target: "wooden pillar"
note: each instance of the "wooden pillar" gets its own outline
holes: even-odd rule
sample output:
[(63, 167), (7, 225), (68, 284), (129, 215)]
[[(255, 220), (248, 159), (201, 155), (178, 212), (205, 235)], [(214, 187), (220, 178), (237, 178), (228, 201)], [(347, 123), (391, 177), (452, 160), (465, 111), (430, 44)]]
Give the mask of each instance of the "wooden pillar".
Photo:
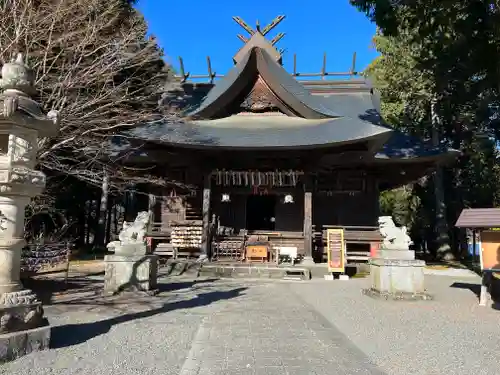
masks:
[(379, 180), (375, 177), (371, 177), (373, 185), (373, 189), (375, 198), (374, 202), (375, 208), (375, 216), (374, 221), (372, 225), (374, 226), (378, 226), (378, 217), (381, 216), (380, 201), (380, 195)]
[(303, 263), (306, 264), (313, 264), (312, 251), (313, 244), (312, 243), (313, 238), (312, 227), (312, 179), (307, 175), (304, 184), (304, 224), (303, 228), (304, 238), (304, 249), (305, 255)]
[(205, 258), (209, 256), (210, 240), (210, 209), (211, 187), (211, 173), (207, 173), (204, 175), (203, 188), (202, 216), (203, 223), (202, 230), (202, 234), (201, 253), (200, 258)]

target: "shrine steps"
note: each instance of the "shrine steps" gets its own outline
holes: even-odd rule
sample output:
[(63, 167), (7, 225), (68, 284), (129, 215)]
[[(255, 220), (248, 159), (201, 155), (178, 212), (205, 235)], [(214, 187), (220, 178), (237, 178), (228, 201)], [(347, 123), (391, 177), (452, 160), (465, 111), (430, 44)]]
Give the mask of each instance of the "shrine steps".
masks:
[(236, 278), (243, 278), (276, 279), (303, 280), (311, 280), (311, 272), (308, 267), (294, 266), (289, 266), (270, 264), (245, 263), (231, 264), (221, 264), (213, 262), (215, 263), (207, 263), (202, 265), (199, 271), (199, 276), (207, 277)]

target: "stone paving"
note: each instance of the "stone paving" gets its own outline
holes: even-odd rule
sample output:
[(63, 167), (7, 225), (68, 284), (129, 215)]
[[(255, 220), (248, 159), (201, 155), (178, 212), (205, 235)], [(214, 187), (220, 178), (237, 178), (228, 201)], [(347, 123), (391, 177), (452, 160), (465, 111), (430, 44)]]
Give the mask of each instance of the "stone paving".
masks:
[(352, 345), (342, 333), (308, 305), (293, 295), (284, 284), (279, 285), (266, 283), (256, 286), (242, 298), (236, 298), (225, 303), (224, 313), (206, 317), (202, 322), (194, 339), (193, 345), (181, 370), (180, 375), (203, 374), (288, 374), (292, 375), (309, 374), (330, 374), (334, 371), (343, 374), (381, 374), (362, 352)]
[(24, 357), (0, 367), (0, 373), (16, 375), (75, 374), (179, 374), (183, 375), (212, 374), (413, 374), (498, 374), (500, 331), (500, 312), (489, 308), (479, 308), (475, 294), (468, 288), (476, 290), (478, 279), (463, 281), (442, 277), (431, 276), (426, 278), (431, 293), (435, 292), (436, 300), (421, 302), (392, 302), (375, 300), (360, 294), (367, 280), (334, 281), (313, 280), (309, 282), (208, 280), (170, 279), (157, 298), (101, 298), (93, 293), (103, 285), (97, 280), (94, 289), (88, 288), (80, 293), (54, 299), (45, 309), (53, 326), (53, 349)]

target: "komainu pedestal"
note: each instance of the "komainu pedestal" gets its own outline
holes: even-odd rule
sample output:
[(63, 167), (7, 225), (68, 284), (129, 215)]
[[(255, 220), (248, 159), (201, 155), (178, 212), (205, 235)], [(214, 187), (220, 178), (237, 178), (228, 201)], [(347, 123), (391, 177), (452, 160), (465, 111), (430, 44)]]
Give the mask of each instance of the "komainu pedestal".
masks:
[(365, 293), (373, 296), (382, 297), (388, 299), (430, 299), (431, 297), (426, 293), (424, 283), (424, 272), (425, 262), (421, 260), (401, 259), (391, 259), (375, 258), (370, 260), (370, 274), (371, 288), (366, 290)]
[(424, 285), (424, 272), (425, 262), (421, 260), (416, 260), (414, 251), (408, 250), (412, 240), (406, 233), (406, 228), (397, 228), (393, 222), (391, 217), (379, 217), (380, 232), (383, 238), (382, 246), (376, 255), (370, 261), (370, 275), (371, 287), (362, 291), (367, 295), (391, 299), (431, 299), (431, 296), (426, 293)]
[(105, 270), (104, 293), (110, 295), (125, 291), (141, 291), (151, 293), (155, 293), (157, 289), (158, 256), (154, 255), (107, 255), (105, 258)]
[(105, 274), (104, 293), (110, 295), (125, 291), (140, 291), (152, 294), (156, 292), (157, 284), (158, 262), (158, 256), (147, 254), (147, 250), (145, 242), (145, 235), (149, 220), (149, 214), (146, 212), (140, 212), (133, 223), (124, 222), (122, 230), (119, 235), (119, 241), (114, 241), (108, 244), (108, 249), (115, 252), (115, 254), (105, 256)]

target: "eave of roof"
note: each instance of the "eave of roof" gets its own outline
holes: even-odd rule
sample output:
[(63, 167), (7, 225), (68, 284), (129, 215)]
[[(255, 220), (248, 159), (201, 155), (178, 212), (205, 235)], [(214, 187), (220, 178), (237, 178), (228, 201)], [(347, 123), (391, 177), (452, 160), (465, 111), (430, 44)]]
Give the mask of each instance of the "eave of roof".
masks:
[(440, 145), (441, 146), (435, 146), (425, 143), (414, 137), (410, 136), (398, 131), (394, 131), (381, 149), (374, 156), (374, 161), (411, 162), (427, 162), (429, 161), (444, 164), (455, 160), (460, 155), (460, 151)]
[(182, 124), (168, 123), (150, 125), (146, 127), (132, 129), (128, 134), (143, 140), (159, 143), (176, 145), (180, 147), (234, 149), (290, 149), (327, 147), (367, 141), (378, 142), (383, 142), (390, 137), (392, 130), (388, 128), (361, 121), (354, 122), (350, 119), (341, 117), (334, 119), (307, 119), (283, 116), (243, 116), (237, 115), (221, 119), (190, 121)]
[(500, 227), (500, 208), (473, 208), (469, 209), (463, 209), (455, 225), (456, 227), (463, 228), (493, 228)]

